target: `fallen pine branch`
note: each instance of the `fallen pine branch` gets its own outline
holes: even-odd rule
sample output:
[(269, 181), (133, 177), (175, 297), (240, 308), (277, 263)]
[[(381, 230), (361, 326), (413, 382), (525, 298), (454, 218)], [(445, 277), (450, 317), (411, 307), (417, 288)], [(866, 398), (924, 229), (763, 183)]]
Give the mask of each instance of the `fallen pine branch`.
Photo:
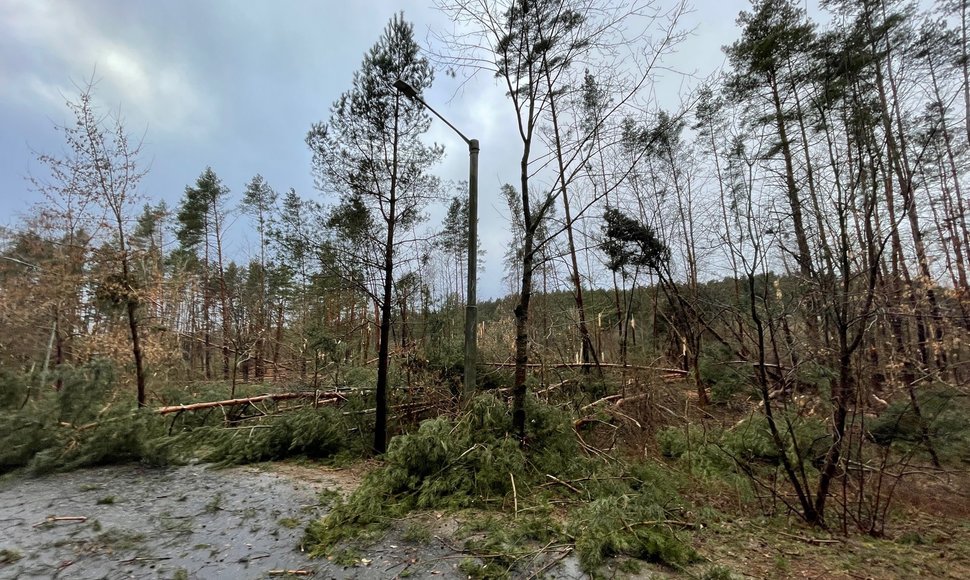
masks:
[[(620, 407), (627, 403), (644, 399), (650, 396), (650, 393), (643, 393), (626, 397), (619, 394), (610, 395), (597, 400), (582, 407), (580, 410), (585, 411), (604, 403), (610, 403), (603, 408), (605, 412), (617, 415), (636, 424), (638, 428), (643, 428), (639, 421), (632, 417), (620, 411)], [(592, 417), (584, 417), (574, 421), (574, 429), (586, 424), (599, 421), (599, 420)]]
[(178, 405), (166, 406), (155, 409), (155, 413), (162, 415), (184, 411), (192, 411), (220, 407), (225, 407), (250, 404), (266, 401), (277, 401), (299, 399), (313, 399), (322, 404), (345, 400), (344, 395), (336, 391), (323, 392), (319, 391), (298, 391), (263, 395), (243, 398)]
[(633, 526), (655, 526), (659, 525), (674, 526), (692, 529), (699, 529), (703, 526), (695, 523), (677, 520), (648, 520), (650, 521), (645, 521), (629, 523), (624, 522), (624, 527), (633, 533)]

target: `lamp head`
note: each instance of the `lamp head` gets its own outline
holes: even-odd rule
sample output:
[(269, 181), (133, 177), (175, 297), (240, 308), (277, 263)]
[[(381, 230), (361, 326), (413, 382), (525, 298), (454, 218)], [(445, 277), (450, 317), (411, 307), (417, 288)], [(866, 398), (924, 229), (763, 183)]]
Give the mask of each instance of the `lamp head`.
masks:
[(415, 100), (418, 96), (418, 92), (410, 85), (404, 81), (398, 78), (393, 84), (394, 87), (403, 94), (410, 99)]

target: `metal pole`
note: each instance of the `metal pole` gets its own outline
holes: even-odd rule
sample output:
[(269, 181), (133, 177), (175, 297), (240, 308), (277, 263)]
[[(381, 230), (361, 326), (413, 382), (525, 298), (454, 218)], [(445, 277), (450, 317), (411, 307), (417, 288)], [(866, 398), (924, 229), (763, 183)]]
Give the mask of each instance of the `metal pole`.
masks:
[(477, 272), (478, 178), (479, 140), (469, 139), (453, 125), (419, 96), (417, 90), (401, 79), (397, 79), (392, 85), (408, 98), (420, 103), (453, 130), (468, 144), (469, 150), (468, 244), (468, 269), (465, 326), (464, 382), (461, 400), (464, 405), (473, 397), (476, 391), (477, 335), (477, 300), (476, 296)]
[(469, 148), (469, 186), (468, 209), (468, 271), (465, 328), (465, 358), (463, 403), (470, 402), (476, 391), (477, 335), (477, 300), (476, 296), (477, 274), (478, 175), (479, 140), (471, 138), (468, 142)]

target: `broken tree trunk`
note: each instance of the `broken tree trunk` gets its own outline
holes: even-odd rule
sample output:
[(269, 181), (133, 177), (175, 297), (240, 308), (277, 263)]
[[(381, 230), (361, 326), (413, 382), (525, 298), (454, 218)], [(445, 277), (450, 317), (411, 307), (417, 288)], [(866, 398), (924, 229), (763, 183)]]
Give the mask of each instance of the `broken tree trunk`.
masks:
[(313, 399), (319, 403), (330, 403), (346, 399), (342, 393), (334, 391), (327, 392), (315, 391), (300, 391), (262, 395), (252, 397), (179, 405), (166, 406), (155, 409), (155, 413), (162, 415), (183, 411), (190, 411), (221, 407), (225, 407), (249, 404), (265, 401), (277, 401), (297, 399)]

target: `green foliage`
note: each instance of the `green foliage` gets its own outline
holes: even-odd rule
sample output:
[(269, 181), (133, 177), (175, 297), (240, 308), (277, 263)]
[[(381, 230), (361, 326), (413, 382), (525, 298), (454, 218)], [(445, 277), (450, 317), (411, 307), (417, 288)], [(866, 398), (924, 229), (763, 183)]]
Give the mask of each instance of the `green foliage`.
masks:
[(59, 412), (58, 421), (77, 425), (96, 420), (110, 391), (114, 388), (116, 380), (114, 370), (109, 361), (101, 360), (96, 360), (83, 366), (75, 368), (66, 368), (58, 371), (63, 385), (56, 395), (57, 408)]
[(480, 579), (505, 578), (508, 576), (508, 570), (494, 562), (482, 562), (475, 558), (470, 557), (466, 557), (459, 562), (458, 569), (469, 578), (478, 580)]
[(0, 411), (0, 473), (27, 466), (34, 473), (74, 469), (79, 467), (143, 459), (145, 455), (145, 442), (162, 433), (161, 419), (146, 411), (137, 411), (105, 404), (115, 387), (115, 377), (112, 367), (103, 361), (95, 361), (81, 367), (57, 369), (57, 374), (63, 386), (60, 391), (42, 393), (22, 409)]
[(26, 399), (29, 387), (29, 383), (28, 379), (4, 369), (0, 369), (0, 411), (12, 411), (20, 408)]
[[(427, 347), (427, 360), (429, 369), (438, 373), (442, 380), (449, 382), (452, 386), (460, 388), (464, 370), (464, 344), (456, 338), (455, 340), (437, 340)], [(442, 326), (441, 320), (433, 320), (438, 326)], [(436, 314), (439, 318), (446, 315)]]
[(252, 463), (296, 456), (322, 458), (329, 457), (344, 448), (347, 439), (344, 424), (338, 412), (328, 408), (316, 409), (306, 408), (278, 416), (247, 429), (211, 430), (213, 450), (204, 458), (227, 465)]
[(528, 449), (524, 450), (512, 435), (511, 416), (504, 403), (487, 394), (474, 400), (456, 424), (446, 419), (433, 419), (422, 423), (417, 432), (395, 438), (388, 450), (383, 475), (384, 483), (391, 494), (409, 496), (417, 507), (466, 507), (502, 497), (511, 491), (511, 475), (518, 475), (520, 479), (528, 477), (527, 462), (534, 471), (559, 471), (570, 464), (577, 450), (565, 417), (554, 408), (535, 405), (529, 410)]
[[(103, 362), (94, 362), (76, 369), (64, 368), (57, 371), (63, 385), (61, 391), (41, 393), (24, 408), (0, 409), (0, 473), (26, 467), (34, 474), (75, 469), (81, 467), (138, 461), (152, 465), (166, 465), (196, 458), (228, 464), (241, 464), (295, 456), (323, 458), (353, 449), (354, 440), (347, 437), (349, 423), (342, 414), (329, 408), (306, 408), (258, 420), (244, 426), (226, 426), (222, 414), (196, 413), (162, 416), (147, 409), (135, 409), (133, 400), (117, 397), (114, 371)], [(189, 399), (220, 399), (226, 396), (225, 389), (205, 385)], [(5, 375), (0, 378), (0, 387), (9, 382), (15, 392), (27, 381), (13, 375)], [(348, 408), (361, 408), (365, 402), (348, 403)]]
[[(519, 508), (515, 517), (495, 513), (466, 522), (458, 533), (470, 536), (465, 546), (472, 554), (488, 555), (484, 563), (472, 558), (462, 569), (472, 577), (504, 576), (535, 545), (575, 538), (586, 568), (592, 571), (611, 555), (624, 554), (677, 566), (690, 562), (694, 555), (667, 525), (642, 523), (667, 521), (669, 510), (680, 505), (670, 473), (654, 464), (603, 465), (582, 457), (568, 417), (556, 408), (529, 401), (525, 447), (512, 435), (511, 413), (503, 402), (487, 394), (473, 400), (464, 413), (454, 420), (440, 418), (424, 421), (416, 432), (396, 437), (389, 446), (383, 467), (368, 474), (361, 486), (345, 501), (337, 504), (325, 518), (308, 525), (305, 541), (315, 555), (333, 556), (349, 540), (374, 539), (391, 523), (414, 509)], [(564, 525), (551, 511), (549, 481), (559, 482), (555, 493), (566, 493), (571, 501), (577, 491), (593, 502), (570, 512)]]
[(783, 451), (793, 462), (804, 460), (810, 467), (812, 459), (824, 453), (830, 437), (823, 423), (816, 419), (794, 415), (776, 415), (784, 449), (779, 449), (771, 437), (765, 417), (760, 415), (742, 421), (730, 429), (714, 428), (703, 429), (696, 425), (685, 428), (669, 427), (658, 432), (656, 439), (664, 456), (686, 462), (693, 473), (717, 479), (727, 475), (740, 473), (739, 462), (749, 469), (757, 469), (761, 466), (770, 468), (780, 464)]
[(60, 438), (57, 430), (51, 426), (49, 422), (38, 416), (33, 409), (25, 409), (2, 414), (0, 418), (0, 473), (7, 472), (27, 465), (36, 454), (55, 445)]
[(665, 509), (639, 495), (613, 496), (595, 499), (579, 510), (575, 517), (577, 522), (569, 529), (576, 540), (576, 546), (582, 566), (589, 571), (601, 566), (607, 556), (624, 555), (680, 567), (696, 559), (696, 554), (673, 534), (665, 522)]
[(942, 460), (953, 462), (970, 462), (970, 398), (954, 389), (947, 387), (939, 387), (920, 392), (917, 397), (920, 408), (920, 417), (915, 412), (912, 404), (908, 397), (895, 401), (869, 425), (869, 435), (875, 442), (882, 444), (896, 444), (905, 447), (923, 444), (923, 432), (924, 426), (931, 443)]
[(153, 456), (149, 449), (148, 442), (164, 433), (164, 425), (161, 418), (147, 410), (134, 411), (118, 410), (111, 412), (89, 428), (74, 430), (62, 428), (51, 446), (38, 452), (31, 460), (28, 467), (33, 474), (40, 474), (58, 471), (67, 471), (83, 467), (138, 461), (165, 464), (169, 462), (164, 458)]
[(433, 535), (431, 530), (427, 525), (417, 522), (413, 522), (405, 529), (402, 538), (407, 541), (418, 544), (425, 544), (431, 541)]
[(676, 490), (678, 478), (668, 469), (653, 463), (640, 463), (629, 466), (615, 466), (605, 470), (592, 480), (586, 491), (594, 499), (570, 514), (567, 530), (575, 540), (577, 552), (585, 570), (596, 570), (608, 556), (624, 555), (677, 567), (696, 561), (696, 554), (674, 533), (669, 513), (682, 505)]
[(731, 572), (731, 570), (723, 566), (715, 565), (706, 570), (701, 576), (701, 580), (735, 580), (740, 577)]
[(615, 272), (621, 272), (625, 276), (629, 274), (628, 270), (643, 267), (659, 272), (670, 259), (670, 250), (657, 236), (650, 226), (626, 215), (614, 208), (608, 208), (604, 214), (603, 236), (602, 249), (608, 257), (608, 267)]
[(734, 365), (729, 363), (733, 358), (732, 353), (721, 344), (713, 342), (704, 346), (699, 362), (701, 379), (710, 389), (712, 402), (719, 403), (728, 403), (737, 396), (751, 392), (753, 375), (748, 365)]
[(277, 523), (281, 526), (285, 528), (290, 529), (296, 528), (299, 524), (299, 520), (292, 518), (286, 517), (288, 518), (283, 518), (279, 519)]
[(533, 404), (527, 415), (532, 418), (527, 428), (527, 446), (524, 450), (512, 435), (511, 413), (503, 402), (490, 395), (482, 395), (472, 401), (457, 421), (441, 418), (424, 421), (416, 432), (393, 438), (385, 456), (385, 466), (367, 475), (361, 486), (346, 502), (338, 504), (325, 519), (311, 524), (307, 532), (307, 544), (314, 545), (316, 554), (330, 553), (338, 542), (351, 538), (378, 533), (388, 521), (416, 508), (464, 508), (502, 501), (512, 490), (512, 477), (523, 484), (545, 473), (559, 472), (577, 465), (578, 449), (565, 416), (556, 409)]

